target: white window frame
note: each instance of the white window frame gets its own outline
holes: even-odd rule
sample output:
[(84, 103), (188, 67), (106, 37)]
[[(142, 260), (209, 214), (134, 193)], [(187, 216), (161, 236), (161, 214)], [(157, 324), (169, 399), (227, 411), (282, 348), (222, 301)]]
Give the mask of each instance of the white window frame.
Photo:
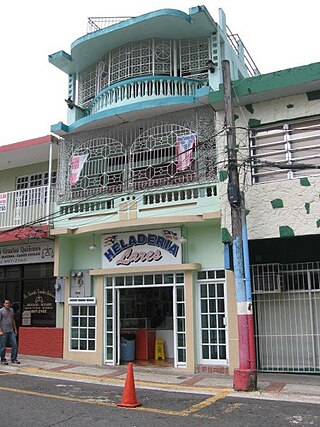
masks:
[[(201, 279), (197, 278), (197, 308), (198, 316), (197, 314), (198, 322), (198, 357), (199, 363), (205, 365), (228, 366), (229, 362), (229, 349), (228, 318), (227, 293), (226, 278), (217, 277), (217, 273), (225, 271), (224, 269), (214, 269), (210, 270), (203, 270), (199, 273), (204, 273), (208, 277)], [(216, 358), (218, 359), (206, 359), (202, 357), (202, 338), (201, 315), (201, 285), (206, 284), (219, 284), (219, 283), (223, 284), (224, 294), (224, 322), (226, 358), (224, 359)], [(219, 331), (218, 324), (216, 328), (218, 334)], [(220, 345), (217, 343), (218, 347)], [(210, 327), (208, 330), (210, 331)]]
[[(95, 297), (82, 298), (69, 298), (68, 302), (69, 304), (69, 351), (74, 352), (96, 352), (97, 346), (97, 312), (96, 301)], [(80, 338), (80, 329), (87, 329), (87, 338)], [(72, 309), (77, 306), (79, 310), (79, 316), (72, 315)], [(87, 318), (87, 324), (85, 327), (80, 325), (80, 318)], [(72, 326), (72, 319), (78, 317), (79, 321), (78, 326)], [(76, 340), (78, 343), (78, 348), (76, 349), (72, 348), (72, 340)], [(86, 348), (84, 349), (79, 348), (81, 341), (86, 341)], [(78, 337), (72, 337), (72, 330), (78, 330)], [(94, 306), (94, 315), (89, 315), (89, 308)], [(94, 349), (89, 349), (89, 341), (94, 341)], [(87, 315), (81, 315), (81, 309), (87, 308)], [(94, 330), (94, 339), (88, 336), (90, 330)], [(94, 318), (94, 326), (89, 326), (89, 317), (90, 319)]]

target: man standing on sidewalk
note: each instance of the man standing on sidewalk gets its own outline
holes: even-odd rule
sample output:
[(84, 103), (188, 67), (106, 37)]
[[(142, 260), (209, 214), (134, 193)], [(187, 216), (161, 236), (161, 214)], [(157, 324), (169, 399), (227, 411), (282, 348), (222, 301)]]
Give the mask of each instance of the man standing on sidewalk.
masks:
[(11, 302), (9, 299), (5, 299), (3, 306), (0, 310), (0, 344), (1, 364), (8, 365), (8, 363), (6, 360), (6, 345), (9, 341), (11, 348), (11, 362), (14, 364), (21, 364), (17, 359), (17, 355), (18, 351), (16, 338), (17, 332), (13, 309), (11, 307)]

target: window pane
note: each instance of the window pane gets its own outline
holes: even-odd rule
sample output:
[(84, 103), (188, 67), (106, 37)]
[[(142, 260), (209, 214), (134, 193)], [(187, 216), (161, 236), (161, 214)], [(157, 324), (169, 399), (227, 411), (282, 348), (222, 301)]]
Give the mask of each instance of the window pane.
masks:
[(88, 350), (95, 350), (95, 341), (93, 340), (89, 340), (88, 343)]
[(71, 328), (71, 337), (74, 338), (78, 338), (78, 329), (73, 328), (72, 330)]
[(80, 317), (80, 325), (81, 327), (85, 327), (87, 326), (87, 322), (89, 320), (85, 317)]
[(113, 345), (113, 335), (110, 333), (108, 333), (107, 336), (107, 344), (108, 346)]
[(134, 284), (135, 286), (139, 286), (143, 285), (143, 276), (134, 276)]
[(226, 359), (226, 347), (224, 346), (219, 346), (219, 355), (220, 359)]
[(207, 313), (208, 311), (207, 304), (207, 300), (201, 300), (201, 313)]
[(184, 288), (182, 287), (178, 287), (177, 290), (177, 301), (184, 301)]
[(201, 297), (203, 298), (207, 297), (207, 286), (205, 285), (201, 285)]
[(177, 321), (178, 331), (185, 331), (185, 319), (178, 319)]
[(87, 329), (85, 329), (81, 328), (80, 331), (80, 338), (87, 338)]
[(209, 335), (207, 330), (202, 330), (202, 343), (207, 344), (205, 343), (209, 343)]
[(223, 299), (219, 299), (218, 302), (218, 312), (224, 312), (225, 310), (224, 304), (224, 300)]
[(185, 305), (183, 304), (178, 304), (177, 307), (177, 314), (180, 318), (180, 316), (184, 316), (185, 314)]
[(178, 334), (178, 347), (185, 347), (185, 334)]
[(208, 319), (207, 315), (202, 315), (201, 318), (201, 327), (204, 328), (208, 328)]
[(209, 347), (210, 346), (204, 345), (202, 347), (202, 357), (205, 359), (209, 359)]
[(215, 284), (210, 284), (209, 287), (209, 297), (215, 297), (216, 295), (216, 289)]
[(95, 337), (95, 329), (89, 329), (88, 332), (88, 338), (94, 339)]
[(178, 362), (185, 362), (186, 360), (186, 354), (185, 349), (178, 349)]
[(71, 349), (76, 350), (78, 349), (78, 340), (71, 340)]
[(95, 325), (95, 318), (89, 318), (88, 321), (88, 326), (90, 327), (94, 327)]
[(220, 297), (224, 297), (224, 285), (220, 283), (218, 283), (217, 286), (217, 296)]
[(216, 300), (209, 300), (209, 312), (211, 313), (215, 313), (216, 311)]
[(76, 327), (79, 326), (79, 318), (77, 317), (72, 317), (71, 321), (71, 325), (72, 327)]
[(217, 343), (217, 331), (215, 330), (210, 330), (210, 343)]

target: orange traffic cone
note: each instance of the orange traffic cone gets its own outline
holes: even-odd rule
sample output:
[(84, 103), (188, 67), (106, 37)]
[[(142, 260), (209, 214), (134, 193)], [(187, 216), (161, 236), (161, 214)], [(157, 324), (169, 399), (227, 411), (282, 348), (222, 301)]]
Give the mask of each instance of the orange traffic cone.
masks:
[(117, 403), (117, 406), (124, 407), (134, 408), (142, 405), (140, 404), (142, 403), (137, 402), (135, 390), (135, 386), (133, 372), (133, 364), (130, 362), (128, 366), (127, 374), (126, 378), (125, 385), (122, 397), (121, 402)]

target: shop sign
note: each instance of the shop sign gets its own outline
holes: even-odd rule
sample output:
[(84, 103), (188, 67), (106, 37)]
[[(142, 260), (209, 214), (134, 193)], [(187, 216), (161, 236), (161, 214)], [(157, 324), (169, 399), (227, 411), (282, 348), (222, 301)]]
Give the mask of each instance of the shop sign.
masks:
[(7, 206), (7, 193), (0, 193), (0, 213), (2, 212), (6, 212)]
[(53, 242), (48, 242), (44, 243), (31, 243), (19, 245), (3, 246), (0, 247), (0, 265), (10, 265), (25, 264), (40, 263), (53, 262), (54, 258), (54, 247)]
[(55, 309), (55, 296), (50, 290), (40, 289), (36, 289), (28, 292), (24, 294), (24, 299), (23, 303), (24, 311), (22, 315), (23, 321), (23, 325), (27, 326), (31, 324), (31, 318), (38, 317), (48, 316), (51, 311), (52, 313)]
[(102, 268), (110, 268), (132, 266), (137, 267), (155, 265), (166, 265), (181, 264), (182, 260), (181, 251), (181, 233), (180, 229), (160, 229), (156, 230), (129, 233), (109, 234), (102, 235)]

